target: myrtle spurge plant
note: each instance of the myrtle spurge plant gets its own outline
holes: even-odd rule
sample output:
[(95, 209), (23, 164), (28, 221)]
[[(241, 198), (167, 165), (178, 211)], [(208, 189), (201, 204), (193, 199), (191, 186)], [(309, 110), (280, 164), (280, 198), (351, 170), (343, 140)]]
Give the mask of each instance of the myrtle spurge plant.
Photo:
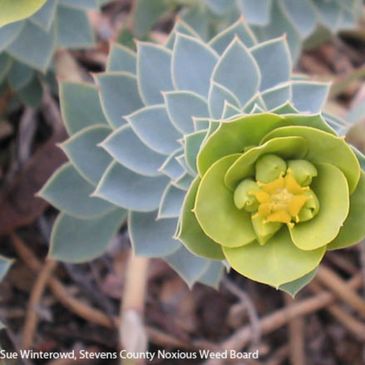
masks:
[(144, 35), (158, 18), (168, 10), (179, 5), (182, 9), (177, 15), (191, 26), (203, 38), (208, 40), (220, 30), (224, 29), (235, 21), (241, 16), (249, 23), (258, 39), (262, 41), (286, 34), (293, 59), (297, 60), (304, 41), (314, 34), (320, 27), (328, 32), (334, 33), (342, 29), (354, 28), (362, 12), (362, 0), (302, 0), (298, 1), (288, 0), (166, 0), (156, 0), (152, 2), (148, 0), (136, 0), (134, 24), (134, 28), (136, 35), (140, 36)]
[[(97, 0), (75, 0), (19, 1), (1, 0), (0, 8), (0, 87), (4, 88), (7, 83), (13, 91), (17, 93), (21, 100), (33, 106), (40, 100), (42, 93), (41, 83), (45, 76), (52, 68), (52, 60), (56, 49), (61, 48), (72, 49), (89, 47), (94, 45), (94, 36), (86, 11), (99, 8), (101, 1)], [(7, 17), (2, 18), (5, 9), (8, 9)], [(20, 8), (13, 9), (14, 5)], [(17, 18), (27, 18), (22, 20)]]
[(292, 63), (285, 36), (259, 43), (241, 19), (206, 44), (185, 22), (178, 21), (165, 46), (138, 41), (137, 54), (115, 43), (111, 50), (106, 71), (95, 76), (96, 86), (88, 84), (64, 83), (61, 87), (61, 102), (64, 121), (70, 138), (61, 145), (69, 159), (52, 177), (39, 194), (61, 211), (53, 227), (50, 255), (57, 259), (73, 262), (86, 261), (101, 255), (126, 219), (133, 249), (137, 255), (162, 258), (178, 272), (190, 286), (197, 281), (217, 286), (225, 267), (231, 267), (246, 277), (294, 293), (312, 277), (326, 250), (350, 246), (365, 236), (364, 217), (364, 179), (355, 153), (336, 132), (343, 134), (347, 124), (320, 112), (328, 92), (328, 84), (309, 81), (291, 74)]

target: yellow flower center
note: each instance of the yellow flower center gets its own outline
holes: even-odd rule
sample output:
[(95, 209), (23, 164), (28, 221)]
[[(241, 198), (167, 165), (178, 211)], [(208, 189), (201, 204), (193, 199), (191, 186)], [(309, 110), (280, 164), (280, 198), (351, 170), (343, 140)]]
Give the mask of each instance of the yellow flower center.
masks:
[(282, 176), (268, 183), (258, 183), (260, 189), (257, 191), (252, 191), (250, 194), (254, 195), (259, 203), (259, 206), (256, 215), (263, 218), (264, 222), (274, 222), (285, 223), (292, 227), (295, 222), (299, 222), (299, 213), (309, 198), (307, 193), (309, 189), (308, 187), (302, 187), (289, 171), (286, 176)]

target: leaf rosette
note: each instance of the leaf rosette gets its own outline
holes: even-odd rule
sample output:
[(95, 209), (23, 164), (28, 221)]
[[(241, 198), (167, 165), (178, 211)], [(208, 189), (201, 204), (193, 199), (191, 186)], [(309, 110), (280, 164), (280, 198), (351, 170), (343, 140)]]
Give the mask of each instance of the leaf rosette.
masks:
[[(209, 186), (204, 183), (212, 165), (229, 155), (254, 154), (250, 157), (252, 172), (259, 155), (270, 154), (287, 164), (291, 161), (304, 160), (318, 173), (318, 181), (322, 182), (322, 164), (328, 164), (349, 179), (353, 195), (358, 185), (359, 167), (355, 160), (357, 178), (347, 176), (331, 161), (318, 161), (308, 151), (317, 151), (319, 147), (312, 148), (312, 138), (290, 130), (290, 136), (273, 135), (282, 131), (276, 127), (300, 128), (324, 134), (346, 146), (342, 139), (334, 136), (334, 130), (343, 135), (349, 126), (344, 122), (320, 112), (328, 92), (328, 84), (313, 82), (292, 73), (291, 57), (285, 36), (259, 43), (246, 24), (241, 19), (206, 43), (192, 28), (182, 21), (177, 22), (165, 45), (137, 42), (137, 53), (117, 44), (112, 46), (105, 72), (95, 76), (97, 87), (89, 84), (65, 83), (61, 85), (61, 104), (64, 121), (70, 138), (61, 145), (70, 161), (57, 171), (39, 194), (61, 211), (52, 231), (50, 255), (60, 260), (78, 262), (87, 261), (102, 254), (127, 217), (129, 236), (136, 255), (162, 258), (180, 274), (189, 285), (199, 281), (216, 287), (228, 262), (222, 241), (214, 239), (203, 228), (195, 213), (204, 206), (196, 203), (196, 192), (207, 186), (207, 200), (214, 201), (220, 209), (207, 212), (213, 224), (226, 208), (223, 195), (209, 195)], [(308, 210), (316, 197), (321, 204), (322, 195), (315, 189), (317, 176), (313, 177), (313, 182), (303, 193)], [(252, 242), (257, 239), (250, 220), (241, 219)], [(237, 226), (234, 232), (226, 228), (220, 232), (232, 236), (239, 232)], [(230, 207), (235, 210), (233, 190), (227, 190), (231, 198)], [(280, 228), (270, 239), (281, 238), (284, 228)], [(233, 219), (250, 213), (237, 209)], [(324, 209), (320, 206), (313, 222), (318, 221)], [(286, 254), (287, 264), (291, 259), (291, 243)], [(269, 239), (261, 248), (273, 247)], [(354, 155), (348, 147), (344, 147), (348, 156)], [(297, 276), (289, 273), (286, 282)], [(241, 175), (237, 183), (244, 181), (246, 176)], [(223, 176), (213, 181), (225, 182)], [(279, 176), (285, 180), (286, 170)], [(275, 146), (282, 139), (283, 145)], [(333, 154), (330, 149), (325, 155)], [(306, 197), (312, 193), (312, 200)]]

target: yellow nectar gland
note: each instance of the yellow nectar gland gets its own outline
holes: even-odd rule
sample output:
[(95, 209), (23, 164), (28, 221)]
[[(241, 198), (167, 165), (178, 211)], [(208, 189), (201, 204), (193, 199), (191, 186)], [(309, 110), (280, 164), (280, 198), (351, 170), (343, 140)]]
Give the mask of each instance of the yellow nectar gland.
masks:
[(258, 211), (255, 216), (260, 216), (266, 222), (274, 222), (285, 223), (291, 227), (294, 225), (293, 220), (297, 223), (299, 222), (299, 213), (309, 198), (307, 194), (309, 187), (302, 187), (289, 171), (285, 176), (281, 176), (269, 183), (258, 183), (260, 190), (251, 192), (250, 194), (254, 195), (259, 203)]

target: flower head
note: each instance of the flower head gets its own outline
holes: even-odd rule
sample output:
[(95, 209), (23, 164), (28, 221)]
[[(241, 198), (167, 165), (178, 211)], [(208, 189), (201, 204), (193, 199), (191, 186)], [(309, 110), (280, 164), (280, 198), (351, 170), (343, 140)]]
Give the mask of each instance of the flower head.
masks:
[[(246, 116), (220, 123), (216, 131), (209, 136), (199, 152), (197, 160), (199, 175), (190, 189), (184, 207), (184, 215), (178, 236), (193, 249), (201, 249), (200, 235), (193, 236), (188, 234), (192, 220), (210, 242), (206, 244), (206, 251), (219, 245), (225, 258), (235, 270), (252, 279), (277, 287), (304, 277), (317, 267), (327, 249), (343, 247), (356, 243), (365, 233), (364, 228), (358, 229), (362, 217), (352, 214), (364, 200), (363, 194), (365, 182), (358, 159), (350, 146), (333, 132), (319, 116), (279, 115), (263, 113), (252, 116)], [(234, 148), (229, 140), (235, 141)]]

